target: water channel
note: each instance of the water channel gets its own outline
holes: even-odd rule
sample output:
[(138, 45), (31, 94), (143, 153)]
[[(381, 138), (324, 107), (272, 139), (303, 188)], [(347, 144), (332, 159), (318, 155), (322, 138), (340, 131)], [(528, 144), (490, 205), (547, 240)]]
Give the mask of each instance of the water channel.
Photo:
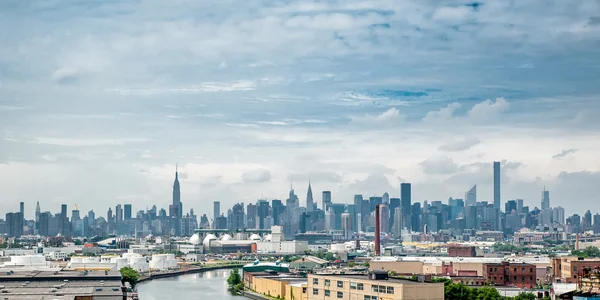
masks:
[(141, 283), (137, 287), (137, 289), (140, 300), (188, 299), (197, 299), (242, 300), (247, 298), (239, 296), (234, 296), (229, 292), (226, 280), (232, 270), (229, 269), (207, 271), (203, 273), (190, 274), (167, 278), (157, 279)]

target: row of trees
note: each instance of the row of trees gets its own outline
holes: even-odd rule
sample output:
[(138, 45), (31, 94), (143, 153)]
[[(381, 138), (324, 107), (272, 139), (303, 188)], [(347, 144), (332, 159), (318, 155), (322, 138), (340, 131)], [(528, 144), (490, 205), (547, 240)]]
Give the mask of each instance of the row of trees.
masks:
[[(538, 299), (536, 295), (529, 292), (523, 292), (513, 297), (502, 296), (495, 288), (487, 286), (475, 288), (472, 288), (459, 283), (453, 283), (450, 279), (444, 278), (440, 278), (433, 280), (436, 282), (443, 282), (445, 290), (445, 299), (448, 300), (515, 300), (533, 300)], [(550, 298), (543, 298), (546, 299)]]

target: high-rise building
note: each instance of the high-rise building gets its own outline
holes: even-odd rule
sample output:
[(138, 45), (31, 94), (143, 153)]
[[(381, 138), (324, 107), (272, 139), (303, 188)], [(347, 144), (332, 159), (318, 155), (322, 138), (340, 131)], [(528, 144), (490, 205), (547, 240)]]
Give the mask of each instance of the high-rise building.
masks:
[(259, 200), (257, 204), (257, 219), (258, 217), (257, 228), (260, 229), (270, 229), (270, 227), (266, 227), (265, 220), (269, 215), (269, 211), (270, 207), (269, 206), (269, 202), (266, 200)]
[(505, 203), (505, 212), (506, 214), (510, 214), (513, 210), (516, 211), (517, 211), (517, 201), (515, 200), (510, 200)]
[[(402, 218), (403, 224), (402, 228), (411, 229), (413, 221), (411, 216), (412, 212), (412, 198), (411, 183), (401, 183), (400, 187), (401, 205), (401, 210), (403, 214)], [(418, 230), (418, 228), (413, 228), (413, 230)]]
[(411, 209), (411, 230), (416, 232), (420, 232), (422, 230), (421, 225), (421, 204), (422, 203), (416, 202), (412, 204)]
[(121, 223), (123, 220), (123, 209), (121, 205), (122, 204), (118, 204), (115, 209), (115, 223)]
[(124, 204), (124, 220), (128, 220), (132, 219), (132, 205), (130, 204)]
[(345, 240), (349, 240), (352, 238), (353, 234), (352, 219), (350, 214), (346, 212), (341, 214), (341, 228), (344, 234), (344, 238)]
[(38, 224), (39, 220), (39, 216), (41, 212), (40, 205), (39, 206), (39, 201), (37, 201), (35, 213), (35, 227), (36, 231), (39, 231), (39, 226)]
[(385, 204), (389, 204), (389, 200), (390, 198), (389, 193), (385, 192), (382, 196), (382, 203)]
[(180, 184), (178, 178), (178, 169), (176, 165), (175, 181), (174, 179), (173, 190), (172, 204), (173, 206), (173, 213), (176, 215), (171, 215), (172, 218), (180, 219), (182, 216), (182, 210), (183, 210), (180, 197)]
[(322, 198), (323, 208), (322, 206), (323, 211), (326, 211), (328, 207), (332, 202), (331, 193), (331, 191), (323, 191), (322, 194)]
[(90, 224), (93, 224), (94, 223), (96, 218), (95, 217), (95, 212), (92, 210), (90, 210), (87, 215), (88, 216), (88, 220)]
[[(220, 202), (218, 201), (214, 201), (213, 206), (213, 220), (215, 220), (219, 217), (221, 213), (220, 212)], [(214, 221), (213, 222), (214, 224)], [(214, 225), (213, 226), (214, 228)]]
[(518, 199), (516, 200), (517, 202), (517, 214), (521, 214), (523, 213), (524, 201), (523, 199)]
[(285, 207), (282, 201), (278, 199), (273, 199), (271, 202), (272, 211), (271, 213), (273, 220), (273, 224), (277, 226), (282, 225), (281, 222), (281, 218), (285, 210)]
[(500, 162), (494, 162), (493, 165), (493, 182), (494, 180), (493, 189), (493, 193), (494, 207), (498, 209), (500, 209), (501, 203), (501, 167)]
[(541, 208), (542, 210), (549, 209), (550, 207), (550, 198), (549, 193), (551, 192), (547, 191), (544, 187), (544, 189), (542, 192)]
[(314, 204), (312, 190), (310, 180), (309, 182), (306, 199), (306, 211), (310, 213), (311, 212), (314, 210)]
[(565, 211), (563, 207), (559, 206), (557, 207), (555, 207), (552, 209), (553, 215), (552, 219), (554, 223), (559, 223), (557, 224), (564, 225), (565, 223)]
[(38, 234), (41, 236), (48, 236), (49, 234), (49, 230), (50, 220), (53, 216), (48, 212), (44, 212), (39, 214), (38, 229)]
[(403, 227), (401, 226), (403, 225), (402, 218), (402, 208), (397, 206), (394, 210), (393, 224), (393, 228), (392, 233), (397, 237), (401, 236)]
[(380, 219), (380, 224), (379, 224), (381, 232), (386, 232), (386, 233), (390, 231), (390, 214), (388, 206), (384, 204), (381, 204), (377, 207), (379, 207)]
[(24, 202), (20, 202), (20, 212), (23, 217), (24, 217)]
[(15, 237), (17, 238), (22, 236), (23, 232), (23, 217), (21, 213), (19, 212), (15, 212), (17, 213), (7, 213), (5, 218), (7, 231), (6, 230), (8, 237)]
[(473, 205), (473, 206), (477, 205), (477, 187), (478, 186), (474, 185), (465, 193), (465, 206), (469, 206)]

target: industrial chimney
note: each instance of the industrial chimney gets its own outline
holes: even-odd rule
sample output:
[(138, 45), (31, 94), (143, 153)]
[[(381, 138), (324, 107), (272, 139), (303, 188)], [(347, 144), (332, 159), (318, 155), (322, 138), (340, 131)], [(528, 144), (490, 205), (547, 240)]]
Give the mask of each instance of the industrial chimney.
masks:
[(380, 242), (380, 205), (376, 205), (375, 212), (375, 246), (374, 244), (375, 250), (375, 256), (380, 256), (380, 251), (381, 247)]

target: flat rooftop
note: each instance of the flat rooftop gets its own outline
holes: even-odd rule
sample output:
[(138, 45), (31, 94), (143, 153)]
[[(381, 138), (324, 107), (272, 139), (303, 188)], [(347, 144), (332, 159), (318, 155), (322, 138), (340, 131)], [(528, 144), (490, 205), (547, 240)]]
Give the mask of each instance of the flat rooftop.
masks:
[(389, 277), (386, 279), (375, 280), (370, 278), (368, 275), (360, 274), (352, 275), (354, 274), (314, 274), (319, 276), (336, 277), (340, 278), (360, 280), (366, 280), (375, 282), (383, 284), (387, 283), (408, 284), (442, 284), (444, 283), (422, 282), (409, 280)]
[(45, 270), (41, 271), (23, 271), (16, 269), (12, 272), (4, 272), (0, 273), (0, 285), (5, 284), (5, 282), (20, 281), (65, 281), (63, 280), (72, 281), (91, 281), (95, 280), (102, 281), (116, 281), (120, 282), (121, 278), (120, 272), (116, 271), (88, 271), (86, 275), (83, 271), (49, 271)]
[(58, 279), (51, 281), (0, 281), (0, 295), (9, 299), (43, 299), (43, 298), (64, 300), (69, 299), (75, 299), (76, 296), (91, 296), (95, 299), (122, 299), (121, 281), (110, 280), (62, 281)]

